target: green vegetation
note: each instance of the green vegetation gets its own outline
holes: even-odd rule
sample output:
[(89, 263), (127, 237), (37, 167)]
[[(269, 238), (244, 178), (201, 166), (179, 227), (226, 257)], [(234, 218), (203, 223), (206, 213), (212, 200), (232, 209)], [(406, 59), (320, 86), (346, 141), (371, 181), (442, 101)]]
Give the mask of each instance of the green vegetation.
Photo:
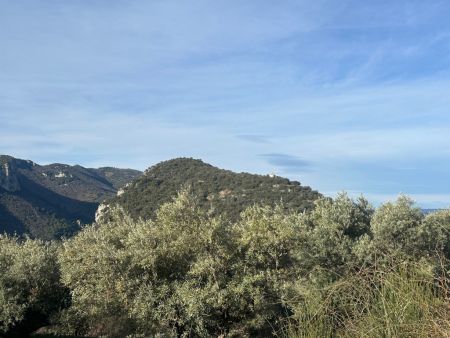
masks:
[(96, 169), (87, 169), (94, 172), (105, 178), (116, 190), (118, 190), (134, 180), (136, 178), (142, 175), (141, 171), (130, 169), (122, 169), (111, 167), (103, 167)]
[[(312, 211), (304, 213), (291, 210), (282, 205), (269, 206), (251, 205), (245, 209), (237, 220), (205, 210), (200, 200), (184, 189), (173, 201), (161, 205), (153, 219), (135, 219), (119, 208), (114, 208), (102, 222), (88, 226), (72, 238), (56, 244), (2, 237), (0, 251), (0, 263), (6, 274), (0, 278), (0, 330), (7, 331), (19, 326), (26, 327), (33, 316), (23, 314), (29, 309), (41, 314), (50, 324), (45, 334), (120, 337), (263, 337), (445, 337), (450, 335), (449, 271), (450, 209), (424, 216), (407, 197), (401, 197), (394, 203), (387, 203), (375, 210), (362, 198), (354, 200), (343, 194), (334, 199), (319, 198)], [(23, 276), (34, 276), (30, 281)]]
[(0, 233), (23, 235), (46, 240), (57, 239), (63, 236), (70, 236), (77, 232), (82, 224), (92, 223), (99, 203), (116, 195), (118, 189), (143, 173), (135, 170), (110, 168), (89, 169), (78, 166), (72, 166), (61, 164), (53, 164), (42, 166), (32, 162), (0, 155)]
[(57, 312), (63, 307), (69, 296), (67, 290), (60, 282), (59, 266), (57, 262), (56, 246), (36, 240), (28, 240), (20, 241), (16, 238), (12, 238), (0, 235), (0, 333), (8, 331), (13, 328), (12, 332), (21, 333), (34, 329), (46, 324), (51, 315)]
[(319, 193), (308, 187), (301, 186), (299, 182), (292, 181), (281, 177), (265, 175), (257, 175), (246, 173), (236, 173), (214, 167), (201, 161), (190, 158), (179, 158), (162, 162), (146, 170), (144, 175), (135, 180), (125, 189), (124, 193), (107, 202), (110, 206), (119, 205), (134, 218), (153, 219), (158, 209), (162, 204), (170, 201), (179, 190), (189, 186), (198, 199), (198, 205), (205, 210), (211, 211), (215, 215), (226, 215), (232, 221), (239, 219), (240, 213), (249, 206), (255, 204), (274, 205), (281, 202), (284, 208), (299, 211), (311, 210), (316, 199), (320, 197)]
[(450, 318), (448, 294), (448, 279), (443, 276), (434, 276), (430, 270), (426, 269), (427, 265), (408, 262), (391, 262), (388, 266), (384, 266), (378, 269), (374, 267), (363, 269), (352, 275), (347, 276), (322, 288), (309, 290), (302, 302), (302, 307), (290, 321), (284, 334), (289, 338), (312, 337), (363, 337), (367, 338), (390, 337), (448, 337), (450, 333)]

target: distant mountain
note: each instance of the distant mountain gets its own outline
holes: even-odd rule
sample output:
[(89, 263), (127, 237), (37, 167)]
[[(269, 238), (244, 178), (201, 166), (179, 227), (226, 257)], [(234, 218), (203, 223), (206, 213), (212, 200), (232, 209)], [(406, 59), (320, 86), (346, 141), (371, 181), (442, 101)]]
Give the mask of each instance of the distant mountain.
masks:
[(445, 210), (443, 209), (431, 209), (427, 208), (429, 209), (421, 209), (423, 214), (426, 215), (433, 213), (438, 212), (442, 210)]
[(144, 174), (125, 187), (117, 196), (106, 202), (99, 209), (99, 215), (107, 213), (108, 207), (115, 205), (122, 206), (133, 218), (141, 217), (145, 219), (153, 218), (158, 207), (163, 203), (170, 201), (182, 187), (190, 186), (193, 192), (199, 199), (200, 205), (206, 209), (214, 208), (214, 213), (219, 214), (225, 213), (232, 219), (237, 219), (241, 211), (250, 205), (257, 203), (273, 205), (282, 201), (286, 208), (302, 211), (311, 209), (315, 200), (321, 195), (309, 187), (300, 185), (300, 183), (289, 179), (271, 175), (257, 175), (246, 173), (237, 173), (227, 170), (220, 169), (196, 159), (188, 158), (178, 158), (162, 162), (146, 170)]
[(31, 161), (18, 159), (4, 155), (0, 155), (0, 232), (24, 234), (37, 238), (49, 239), (71, 234), (79, 229), (80, 224), (92, 222), (99, 203), (116, 195), (118, 189), (142, 174), (140, 171), (128, 169), (119, 169), (110, 167), (94, 169), (62, 164), (39, 165)]

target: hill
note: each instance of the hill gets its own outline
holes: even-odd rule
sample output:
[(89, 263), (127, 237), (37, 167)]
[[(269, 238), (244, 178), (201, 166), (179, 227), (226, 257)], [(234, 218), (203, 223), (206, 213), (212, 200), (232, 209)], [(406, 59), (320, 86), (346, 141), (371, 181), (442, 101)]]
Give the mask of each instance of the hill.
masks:
[(10, 156), (0, 155), (0, 232), (23, 234), (36, 238), (49, 239), (71, 234), (78, 229), (82, 223), (91, 223), (94, 219), (95, 212), (99, 204), (106, 199), (113, 197), (122, 186), (143, 173), (136, 170), (111, 168), (110, 167), (95, 169), (61, 164), (39, 165), (31, 161), (18, 159)]
[[(298, 182), (272, 175), (258, 175), (246, 173), (237, 173), (227, 170), (220, 169), (196, 159), (188, 158), (179, 158), (162, 162), (146, 170), (144, 174), (125, 187), (117, 196), (106, 202), (108, 206), (118, 205), (123, 207), (134, 218), (141, 217), (145, 219), (152, 218), (160, 205), (171, 200), (181, 188), (189, 186), (198, 198), (201, 206), (207, 209), (213, 209), (215, 214), (226, 214), (232, 220), (236, 220), (241, 212), (248, 206), (257, 203), (273, 205), (282, 201), (286, 208), (303, 211), (312, 209), (314, 200), (321, 195), (309, 187), (303, 186)], [(105, 209), (103, 205), (100, 210)]]

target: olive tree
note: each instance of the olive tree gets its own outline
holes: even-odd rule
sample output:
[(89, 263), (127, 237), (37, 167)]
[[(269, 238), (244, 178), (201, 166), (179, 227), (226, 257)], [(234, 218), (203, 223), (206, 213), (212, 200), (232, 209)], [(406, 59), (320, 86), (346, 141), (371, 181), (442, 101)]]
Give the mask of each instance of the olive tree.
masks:
[[(358, 301), (365, 298), (366, 288), (355, 288), (354, 279), (347, 277), (371, 272), (377, 255), (388, 257), (399, 252), (401, 258), (424, 256), (436, 249), (448, 250), (448, 227), (450, 218), (448, 211), (424, 217), (411, 201), (402, 196), (397, 202), (384, 204), (376, 212), (364, 198), (354, 200), (342, 193), (334, 199), (326, 198), (319, 199), (311, 213), (299, 213), (288, 211), (281, 205), (274, 207), (254, 205), (243, 211), (238, 221), (229, 221), (225, 215), (217, 216), (199, 207), (196, 198), (184, 190), (171, 202), (162, 205), (151, 220), (133, 219), (120, 209), (113, 210), (109, 218), (85, 228), (74, 238), (64, 241), (59, 256), (63, 284), (71, 290), (71, 305), (60, 317), (66, 333), (70, 333), (121, 337), (129, 335), (172, 337), (231, 337), (268, 336), (278, 333), (287, 317), (292, 316), (303, 322), (318, 313), (333, 325), (360, 310)], [(21, 310), (11, 307), (10, 312)]]
[(205, 335), (209, 328), (214, 327), (220, 330), (220, 325), (214, 320), (219, 317), (223, 307), (224, 289), (222, 277), (226, 274), (227, 261), (229, 253), (226, 246), (228, 233), (220, 220), (210, 217), (196, 205), (196, 200), (185, 190), (173, 202), (162, 205), (154, 221), (133, 220), (119, 210), (115, 210), (105, 223), (89, 226), (74, 238), (65, 242), (60, 255), (63, 282), (72, 290), (72, 307), (66, 314), (74, 321), (84, 320), (77, 329), (83, 329), (83, 324), (86, 333), (119, 336), (134, 333), (149, 335), (180, 336), (194, 332)]
[(373, 212), (373, 208), (365, 199), (361, 197), (354, 201), (344, 193), (337, 196), (334, 200), (329, 198), (323, 198), (316, 201), (314, 210), (310, 214), (305, 214), (302, 220), (303, 227), (305, 228), (304, 235), (298, 247), (298, 258), (304, 274), (315, 274), (326, 275), (332, 279), (337, 277), (356, 264), (355, 248), (360, 241), (367, 238), (370, 233), (370, 224)]
[(296, 248), (297, 224), (298, 215), (286, 215), (283, 208), (251, 207), (242, 214), (242, 219), (233, 225), (221, 217), (213, 217), (197, 206), (196, 199), (184, 190), (173, 202), (164, 204), (158, 211), (154, 221), (133, 220), (118, 209), (105, 223), (89, 226), (74, 238), (65, 242), (60, 254), (63, 283), (72, 290), (72, 306), (66, 313), (70, 333), (85, 333), (98, 335), (119, 336), (130, 334), (142, 334), (148, 336), (199, 336), (204, 337), (224, 335), (233, 336), (249, 336), (256, 332), (270, 332), (278, 318), (288, 314), (287, 308), (283, 304), (283, 298), (290, 280), (295, 280), (295, 260), (292, 252)]
[(383, 204), (376, 210), (371, 223), (371, 231), (373, 238), (371, 245), (370, 244), (371, 255), (381, 260), (384, 258), (403, 259), (411, 258), (420, 254), (419, 246), (421, 246), (419, 233), (424, 216), (420, 208), (416, 207), (413, 200), (405, 196), (401, 196), (394, 202), (388, 202)]
[(419, 228), (419, 238), (421, 251), (430, 254), (442, 253), (447, 259), (450, 259), (450, 209), (446, 209), (427, 215), (423, 220)]
[(18, 325), (31, 329), (34, 325), (38, 327), (48, 321), (49, 316), (64, 306), (66, 299), (66, 293), (59, 280), (59, 270), (56, 257), (56, 247), (48, 243), (31, 239), (20, 240), (16, 237), (0, 236), (0, 332), (5, 332)]

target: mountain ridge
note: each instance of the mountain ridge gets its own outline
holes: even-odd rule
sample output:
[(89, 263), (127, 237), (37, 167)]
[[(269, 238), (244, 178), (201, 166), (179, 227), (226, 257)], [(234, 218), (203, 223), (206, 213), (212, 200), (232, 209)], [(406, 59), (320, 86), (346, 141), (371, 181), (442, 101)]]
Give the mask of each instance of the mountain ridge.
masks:
[(225, 214), (232, 220), (237, 219), (241, 211), (253, 204), (281, 204), (288, 210), (307, 211), (313, 209), (314, 201), (322, 195), (309, 187), (303, 186), (299, 182), (273, 175), (260, 175), (243, 172), (237, 173), (230, 170), (221, 169), (197, 159), (183, 157), (160, 162), (151, 166), (143, 172), (131, 169), (120, 169), (112, 167), (86, 168), (79, 165), (70, 165), (59, 163), (41, 165), (29, 160), (17, 159), (11, 156), (0, 155), (0, 232), (15, 233), (48, 240), (74, 234), (85, 224), (92, 223), (114, 205), (119, 205), (134, 218), (152, 219), (160, 205), (171, 200), (182, 189), (189, 186), (192, 191), (198, 198), (200, 206), (218, 215)]
[(120, 169), (111, 167), (93, 168), (85, 168), (79, 165), (72, 166), (60, 163), (41, 165), (29, 160), (18, 159), (8, 155), (0, 155), (0, 232), (15, 233), (43, 239), (50, 239), (75, 232), (80, 228), (81, 224), (93, 222), (98, 205), (106, 199), (113, 197), (122, 186), (143, 173), (132, 169)]

